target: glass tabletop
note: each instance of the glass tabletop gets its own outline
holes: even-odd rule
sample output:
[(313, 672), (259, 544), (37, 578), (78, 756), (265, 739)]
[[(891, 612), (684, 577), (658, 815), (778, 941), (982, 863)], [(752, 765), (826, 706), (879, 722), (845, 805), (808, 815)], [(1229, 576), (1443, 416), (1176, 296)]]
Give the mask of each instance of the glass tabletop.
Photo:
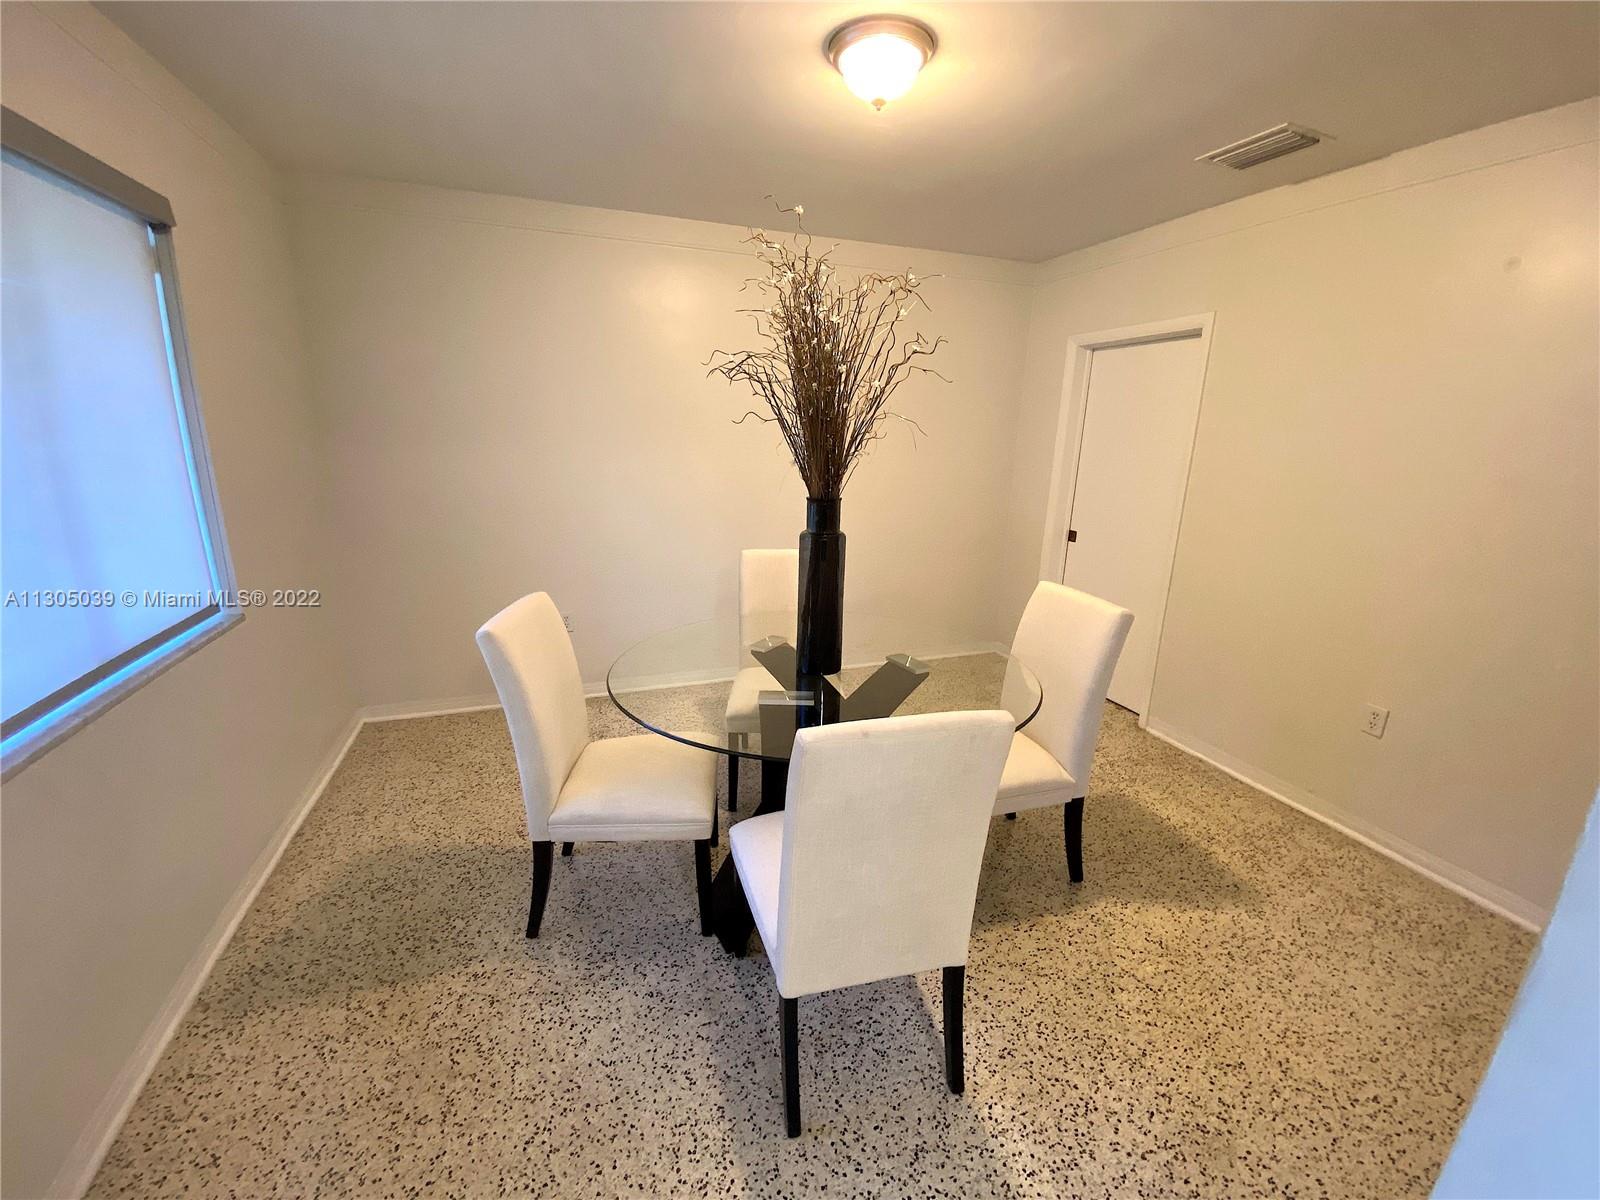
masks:
[(625, 715), (652, 732), (721, 754), (777, 761), (788, 760), (797, 728), (815, 724), (942, 711), (1006, 710), (1020, 729), (1034, 718), (1042, 701), (1042, 688), (1031, 670), (1001, 645), (972, 641), (918, 626), (914, 620), (845, 613), (842, 670), (812, 683), (794, 677), (795, 616), (792, 612), (749, 615), (695, 623), (651, 635), (619, 655), (607, 674), (607, 689)]

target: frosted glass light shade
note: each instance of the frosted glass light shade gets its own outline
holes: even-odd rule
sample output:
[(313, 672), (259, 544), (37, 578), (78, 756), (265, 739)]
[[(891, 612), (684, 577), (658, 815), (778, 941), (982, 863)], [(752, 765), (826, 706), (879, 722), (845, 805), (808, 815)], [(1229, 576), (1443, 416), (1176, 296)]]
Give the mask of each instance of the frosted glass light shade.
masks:
[(933, 55), (935, 44), (931, 29), (905, 18), (870, 18), (842, 26), (831, 35), (827, 49), (828, 55), (852, 92), (880, 110), (887, 102), (904, 96), (910, 89), (920, 71)]

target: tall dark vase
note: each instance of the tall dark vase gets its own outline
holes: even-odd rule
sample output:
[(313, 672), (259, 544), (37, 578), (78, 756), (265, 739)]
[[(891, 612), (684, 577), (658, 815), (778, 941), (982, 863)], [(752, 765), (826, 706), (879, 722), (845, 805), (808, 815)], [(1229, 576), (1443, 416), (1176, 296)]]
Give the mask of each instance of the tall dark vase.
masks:
[(842, 632), (845, 553), (845, 536), (840, 529), (840, 499), (807, 499), (807, 523), (799, 541), (798, 648), (797, 676), (803, 689), (816, 690), (819, 676), (837, 672), (842, 664)]

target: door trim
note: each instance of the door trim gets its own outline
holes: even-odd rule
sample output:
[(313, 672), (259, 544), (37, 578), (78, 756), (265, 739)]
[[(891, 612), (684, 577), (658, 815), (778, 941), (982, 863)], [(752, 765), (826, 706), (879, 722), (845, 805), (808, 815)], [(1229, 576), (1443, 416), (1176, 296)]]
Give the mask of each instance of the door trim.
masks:
[[(1198, 338), (1202, 345), (1200, 392), (1184, 464), (1183, 502), (1170, 554), (1167, 591), (1157, 619), (1155, 676), (1159, 675), (1162, 633), (1170, 591), (1171, 567), (1181, 535), (1182, 519), (1192, 467), (1193, 448), (1203, 407), (1215, 313), (1211, 312), (1074, 335), (1068, 340), (1038, 578), (1060, 583), (1064, 577), (1068, 528), (1071, 522), (1086, 413), (1093, 354), (1097, 351), (1158, 342)], [(1140, 727), (1147, 726), (1155, 701), (1155, 681), (1153, 677), (1150, 702), (1139, 718)]]

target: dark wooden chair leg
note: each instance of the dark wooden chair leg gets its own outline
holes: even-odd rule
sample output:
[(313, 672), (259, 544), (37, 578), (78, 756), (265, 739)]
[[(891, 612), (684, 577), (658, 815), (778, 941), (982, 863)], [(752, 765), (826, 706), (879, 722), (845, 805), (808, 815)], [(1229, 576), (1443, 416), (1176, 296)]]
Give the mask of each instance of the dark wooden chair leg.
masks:
[(739, 758), (735, 755), (728, 755), (727, 760), (727, 810), (732, 812), (737, 810), (737, 804), (739, 773)]
[(537, 938), (540, 928), (548, 894), (552, 864), (552, 841), (533, 842), (533, 865), (532, 886), (526, 933), (527, 938)]
[(958, 1095), (964, 1092), (964, 1042), (963, 1011), (965, 966), (943, 968), (943, 1011), (946, 1073), (949, 1090)]
[(1082, 840), (1082, 828), (1084, 797), (1079, 797), (1066, 803), (1064, 807), (1064, 829), (1065, 851), (1070, 882), (1081, 883), (1083, 879)]
[(1018, 818), (1016, 812), (1013, 812), (1005, 814), (1005, 819), (1009, 821), (1014, 821)]
[(700, 922), (700, 932), (702, 936), (710, 936), (713, 932), (711, 917), (711, 895), (710, 850), (711, 842), (709, 838), (694, 840), (694, 853), (698, 906)]
[(563, 857), (569, 857), (573, 854), (574, 843), (570, 842), (563, 842), (561, 853)]
[(780, 1028), (782, 1048), (782, 1069), (786, 1130), (787, 1136), (792, 1138), (798, 1137), (801, 1131), (798, 1067), (798, 1000), (780, 997)]
[(711, 807), (712, 822), (712, 826), (709, 843), (713, 849), (719, 845), (720, 835), (720, 825), (718, 813), (714, 803)]

